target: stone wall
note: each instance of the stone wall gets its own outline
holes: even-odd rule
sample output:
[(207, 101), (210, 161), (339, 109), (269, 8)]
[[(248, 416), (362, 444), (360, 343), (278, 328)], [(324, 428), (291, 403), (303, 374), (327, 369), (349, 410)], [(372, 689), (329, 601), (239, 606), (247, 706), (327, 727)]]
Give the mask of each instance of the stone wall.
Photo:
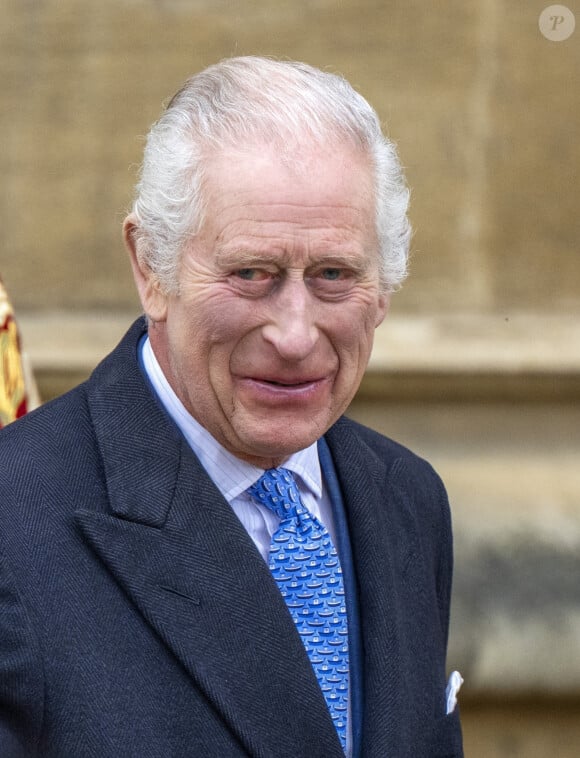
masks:
[(577, 193), (580, 182), (580, 142), (576, 137), (580, 108), (578, 32), (565, 42), (549, 42), (538, 31), (538, 15), (544, 4), (527, 0), (449, 0), (444, 5), (382, 0), (186, 0), (0, 0), (0, 57), (2, 64), (0, 131), (3, 149), (0, 153), (1, 265), (17, 308), (135, 307), (135, 298), (119, 235), (119, 221), (130, 200), (144, 135), (164, 102), (189, 74), (222, 57), (239, 53), (258, 53), (297, 58), (344, 73), (375, 105), (399, 147), (413, 190), (414, 253), (412, 285), (401, 292), (396, 309), (408, 312), (466, 309), (510, 313), (516, 310), (577, 311), (580, 306)]
[[(14, 302), (44, 400), (82, 379), (115, 342), (138, 309), (119, 229), (130, 200), (144, 135), (165, 101), (189, 74), (224, 56), (254, 53), (296, 58), (343, 73), (376, 107), (399, 147), (412, 189), (413, 255), (410, 281), (393, 300), (392, 314), (379, 332), (373, 360), (351, 414), (414, 448), (434, 463), (448, 485), (454, 512), (457, 558), (450, 664), (462, 670), (466, 679), (462, 699), (468, 758), (576, 756), (579, 737), (580, 685), (580, 481), (577, 467), (580, 453), (580, 299), (579, 212), (580, 29), (565, 42), (550, 42), (539, 33), (538, 16), (547, 3), (524, 0), (468, 0), (429, 4), (413, 0), (103, 0), (0, 0), (0, 171), (0, 270)], [(580, 4), (568, 3), (580, 22)]]

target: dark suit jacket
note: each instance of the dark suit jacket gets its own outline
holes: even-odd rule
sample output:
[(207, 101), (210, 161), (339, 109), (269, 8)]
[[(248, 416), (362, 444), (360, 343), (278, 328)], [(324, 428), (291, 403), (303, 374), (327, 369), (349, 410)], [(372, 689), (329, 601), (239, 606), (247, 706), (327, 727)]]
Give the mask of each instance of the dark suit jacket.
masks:
[[(0, 757), (33, 756), (67, 758), (174, 758), (178, 756), (290, 758), (339, 758), (342, 750), (300, 639), (266, 563), (173, 424), (155, 400), (137, 364), (136, 345), (145, 325), (140, 321), (86, 383), (0, 432)], [(343, 494), (358, 586), (363, 658), (363, 758), (427, 758), (462, 755), (458, 715), (445, 716), (444, 687), (452, 555), (449, 511), (444, 489), (429, 465), (392, 441), (343, 418), (326, 435)]]

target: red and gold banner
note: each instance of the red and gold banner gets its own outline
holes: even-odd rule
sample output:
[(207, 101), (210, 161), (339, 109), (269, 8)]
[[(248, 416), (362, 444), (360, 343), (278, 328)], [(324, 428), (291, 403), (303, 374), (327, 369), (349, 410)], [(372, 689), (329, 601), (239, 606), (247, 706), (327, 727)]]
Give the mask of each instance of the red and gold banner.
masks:
[(5, 289), (0, 279), (0, 427), (4, 426), (25, 414), (27, 409), (27, 400), (25, 379), (20, 350), (20, 339), (12, 308)]

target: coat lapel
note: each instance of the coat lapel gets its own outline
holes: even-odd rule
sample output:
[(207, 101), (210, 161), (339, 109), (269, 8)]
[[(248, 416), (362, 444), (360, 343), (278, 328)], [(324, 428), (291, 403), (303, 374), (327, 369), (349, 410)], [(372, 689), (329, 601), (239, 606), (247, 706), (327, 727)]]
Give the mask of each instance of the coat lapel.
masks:
[(89, 402), (104, 469), (109, 501), (108, 510), (79, 509), (76, 520), (87, 541), (148, 623), (176, 657), (251, 756), (289, 755), (307, 758), (341, 756), (341, 748), (322, 695), (299, 636), (269, 570), (229, 505), (221, 496), (177, 430), (156, 403), (136, 364), (136, 343), (141, 330), (135, 329), (108, 360), (98, 368), (89, 384)]
[(386, 755), (400, 755), (401, 745), (405, 745), (404, 726), (405, 679), (401, 667), (401, 638), (399, 630), (402, 607), (397, 595), (395, 560), (401, 536), (390, 518), (391, 508), (377, 507), (379, 503), (395, 503), (399, 495), (392, 485), (389, 472), (395, 461), (382, 460), (354, 434), (348, 422), (340, 419), (326, 435), (342, 490), (347, 517), (359, 594), (359, 608), (363, 653), (363, 675), (364, 689), (362, 753), (366, 758), (382, 758)]

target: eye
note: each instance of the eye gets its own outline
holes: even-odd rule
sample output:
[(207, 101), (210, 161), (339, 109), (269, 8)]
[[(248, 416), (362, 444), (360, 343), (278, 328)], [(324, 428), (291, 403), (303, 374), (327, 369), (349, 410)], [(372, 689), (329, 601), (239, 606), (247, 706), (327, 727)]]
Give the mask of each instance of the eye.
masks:
[(308, 278), (309, 286), (321, 297), (325, 299), (337, 299), (348, 294), (356, 283), (357, 279), (356, 273), (350, 267), (334, 266), (325, 266), (311, 272)]
[(262, 281), (268, 278), (269, 276), (268, 272), (259, 269), (253, 268), (244, 268), (235, 272), (235, 275), (239, 278), (245, 281)]
[(322, 270), (321, 275), (322, 278), (328, 281), (336, 281), (340, 279), (344, 272), (338, 268), (326, 268)]
[(264, 296), (270, 292), (276, 281), (276, 272), (263, 267), (246, 267), (232, 270), (229, 275), (229, 282), (232, 287), (243, 296), (252, 298)]
[(247, 282), (251, 282), (256, 280), (259, 274), (258, 269), (252, 268), (242, 268), (238, 271), (236, 271), (236, 275), (241, 279), (243, 279)]

